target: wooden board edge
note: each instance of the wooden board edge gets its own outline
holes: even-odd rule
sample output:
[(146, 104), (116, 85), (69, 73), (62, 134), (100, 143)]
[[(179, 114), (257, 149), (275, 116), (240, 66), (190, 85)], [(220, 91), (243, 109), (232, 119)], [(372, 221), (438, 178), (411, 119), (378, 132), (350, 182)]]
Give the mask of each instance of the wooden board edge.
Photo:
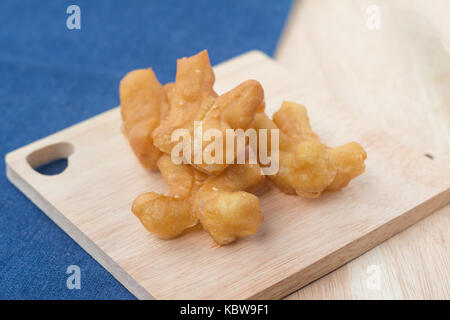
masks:
[(295, 23), (294, 18), (295, 20), (295, 15), (298, 9), (297, 8), (300, 4), (300, 0), (293, 0), (289, 12), (287, 16), (283, 27), (279, 35), (278, 41), (276, 45), (275, 49), (273, 53), (273, 59), (278, 62), (278, 58), (280, 51), (284, 49), (288, 36), (287, 35), (292, 32), (291, 31), (292, 28)]
[(107, 114), (111, 114), (115, 112), (118, 112), (119, 106), (117, 106), (92, 116), (92, 117), (71, 125), (59, 131), (46, 136), (27, 144), (10, 151), (5, 155), (4, 160), (7, 165), (16, 161), (25, 159), (28, 154), (40, 148), (54, 143), (61, 142), (65, 142), (58, 136), (68, 134), (76, 130), (81, 130), (85, 126), (92, 126), (93, 123), (105, 121), (105, 117)]
[(385, 224), (353, 241), (344, 246), (304, 269), (298, 271), (279, 282), (269, 287), (257, 294), (250, 297), (249, 300), (276, 299), (281, 299), (298, 290), (353, 260), (397, 234), (413, 225), (419, 221), (435, 212), (435, 211), (444, 207), (450, 203), (450, 187), (444, 191), (432, 197), (401, 215), (391, 220)]
[(51, 204), (46, 200), (32, 187), (18, 175), (6, 160), (6, 174), (9, 181), (29, 199), (80, 246), (84, 250), (113, 276), (117, 280), (123, 285), (134, 295), (139, 299), (144, 300), (153, 300), (156, 299), (133, 278), (115, 262), (108, 256), (92, 241), (87, 237)]

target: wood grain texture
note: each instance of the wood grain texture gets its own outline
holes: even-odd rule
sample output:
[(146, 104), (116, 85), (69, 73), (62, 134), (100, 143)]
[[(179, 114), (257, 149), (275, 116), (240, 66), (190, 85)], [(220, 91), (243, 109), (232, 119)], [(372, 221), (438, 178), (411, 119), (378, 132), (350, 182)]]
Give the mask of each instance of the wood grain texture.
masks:
[[(349, 0), (342, 2), (327, 0), (304, 0), (296, 2), (276, 53), (276, 60), (294, 74), (308, 93), (310, 99), (320, 100), (323, 104), (339, 104), (368, 119), (403, 143), (412, 147), (421, 153), (431, 155), (436, 163), (450, 170), (450, 2), (445, 0), (431, 2), (420, 0)], [(332, 273), (291, 295), (287, 299), (387, 299), (450, 299), (450, 207), (446, 206), (431, 216)], [(382, 286), (378, 289), (368, 289), (366, 282), (370, 276), (367, 272), (367, 267), (379, 266)], [(368, 8), (374, 4), (380, 9), (380, 30), (372, 30), (367, 27)]]
[[(220, 93), (249, 78), (260, 80), (265, 90), (268, 114), (278, 109), (283, 99), (301, 102), (306, 101), (313, 127), (328, 145), (335, 145), (352, 140), (360, 141), (368, 153), (367, 172), (340, 192), (324, 194), (320, 199), (311, 200), (285, 195), (269, 184), (258, 192), (265, 220), (257, 234), (225, 247), (216, 247), (205, 232), (199, 230), (170, 241), (159, 240), (147, 232), (130, 212), (131, 201), (141, 192), (152, 190), (163, 193), (167, 189), (159, 173), (141, 168), (120, 131), (121, 119), (117, 108), (10, 153), (6, 157), (8, 178), (73, 238), (139, 298), (177, 299), (227, 299), (280, 298), (340, 266), (446, 204), (450, 201), (450, 174), (422, 155), (406, 147), (368, 122), (360, 121), (346, 109), (332, 104), (322, 105), (311, 99), (296, 79), (271, 59), (259, 52), (251, 52), (216, 67), (216, 89)], [(33, 170), (27, 161), (31, 153), (34, 164), (49, 159), (35, 151), (42, 149), (55, 155), (68, 155), (69, 165), (64, 172), (56, 176), (43, 176)], [(73, 150), (64, 144), (48, 147), (61, 142), (72, 144)]]

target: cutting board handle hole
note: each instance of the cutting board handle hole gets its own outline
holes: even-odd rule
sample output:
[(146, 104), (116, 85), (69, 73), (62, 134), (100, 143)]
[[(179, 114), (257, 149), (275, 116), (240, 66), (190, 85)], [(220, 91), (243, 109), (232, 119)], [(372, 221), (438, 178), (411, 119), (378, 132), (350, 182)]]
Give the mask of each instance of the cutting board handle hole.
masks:
[(46, 175), (56, 175), (62, 173), (67, 168), (68, 164), (68, 159), (70, 155), (74, 152), (74, 148), (72, 144), (65, 142), (56, 143), (34, 151), (28, 155), (26, 159), (29, 165), (36, 171), (41, 174)]

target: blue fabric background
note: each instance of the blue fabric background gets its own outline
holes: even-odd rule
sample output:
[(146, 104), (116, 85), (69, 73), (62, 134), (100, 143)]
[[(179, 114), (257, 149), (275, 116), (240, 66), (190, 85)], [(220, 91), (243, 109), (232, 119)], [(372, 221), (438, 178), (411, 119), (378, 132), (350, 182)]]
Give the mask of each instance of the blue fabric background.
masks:
[[(3, 156), (8, 152), (118, 105), (118, 84), (121, 77), (132, 69), (153, 66), (161, 82), (171, 81), (175, 74), (175, 60), (179, 57), (191, 55), (203, 49), (208, 49), (212, 63), (217, 63), (249, 50), (259, 49), (272, 56), (291, 5), (291, 0), (275, 1), (248, 0), (198, 1), (98, 1), (11, 1), (1, 0), (0, 5), (0, 152)], [(0, 161), (0, 169), (3, 174), (0, 184), (0, 299), (134, 299), (131, 294), (12, 185), (6, 179), (4, 161)], [(81, 290), (67, 290), (65, 269), (72, 263), (81, 267)], [(66, 9), (72, 3), (81, 7), (81, 30), (67, 30), (66, 25)]]

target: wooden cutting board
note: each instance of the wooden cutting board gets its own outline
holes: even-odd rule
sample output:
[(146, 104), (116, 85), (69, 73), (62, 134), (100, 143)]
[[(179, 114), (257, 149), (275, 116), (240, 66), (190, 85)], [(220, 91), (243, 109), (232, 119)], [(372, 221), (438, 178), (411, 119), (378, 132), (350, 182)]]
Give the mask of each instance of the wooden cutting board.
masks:
[[(52, 219), (133, 293), (139, 298), (176, 299), (229, 299), (280, 298), (340, 266), (448, 203), (450, 199), (450, 173), (436, 166), (430, 159), (404, 146), (369, 123), (360, 120), (348, 110), (336, 105), (322, 105), (309, 98), (308, 109), (313, 128), (327, 144), (336, 145), (355, 140), (363, 145), (368, 155), (366, 172), (341, 192), (327, 193), (318, 199), (310, 200), (282, 194), (269, 183), (258, 191), (265, 220), (256, 235), (240, 240), (230, 246), (216, 247), (205, 231), (197, 230), (170, 241), (159, 240), (147, 232), (130, 211), (131, 203), (139, 193), (146, 191), (166, 192), (167, 188), (158, 172), (146, 170), (140, 167), (120, 129), (121, 125), (120, 111), (116, 108), (10, 153), (6, 157), (8, 178)], [(267, 111), (270, 115), (279, 108), (282, 100), (301, 102), (305, 92), (301, 85), (308, 79), (296, 79), (271, 59), (260, 52), (253, 51), (215, 67), (217, 83), (215, 88), (220, 93), (249, 78), (260, 80), (265, 90)], [(66, 155), (70, 161), (64, 173), (54, 176), (43, 176), (31, 168)]]

